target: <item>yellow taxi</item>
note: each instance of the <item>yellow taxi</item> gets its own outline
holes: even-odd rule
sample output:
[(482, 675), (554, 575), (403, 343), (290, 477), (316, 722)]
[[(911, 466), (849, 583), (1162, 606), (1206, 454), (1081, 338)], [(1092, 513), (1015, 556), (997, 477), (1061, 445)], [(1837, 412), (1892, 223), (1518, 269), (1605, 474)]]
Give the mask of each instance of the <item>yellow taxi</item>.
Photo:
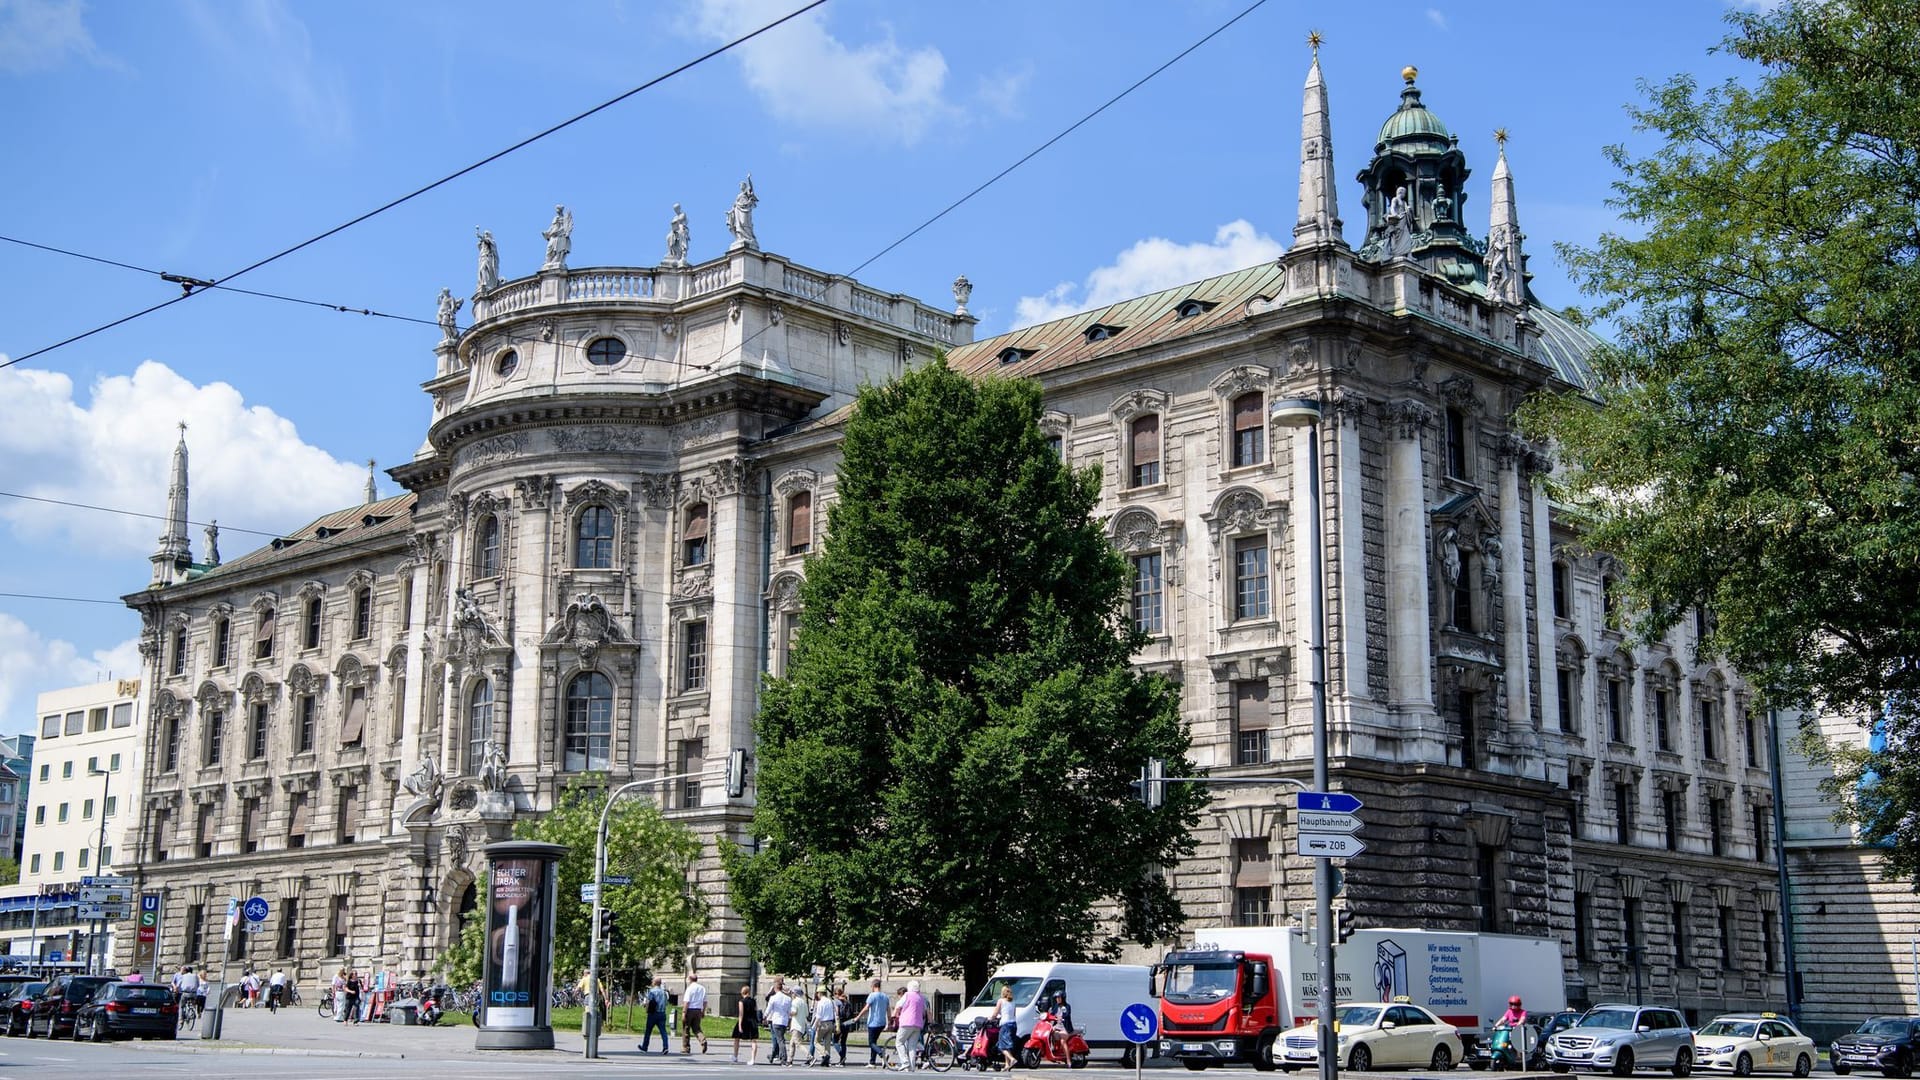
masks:
[[(1343, 1067), (1355, 1071), (1401, 1067), (1450, 1071), (1462, 1056), (1462, 1044), (1455, 1027), (1403, 997), (1393, 1002), (1339, 1004), (1334, 1013), (1337, 1052)], [(1289, 1072), (1317, 1063), (1318, 1055), (1314, 1027), (1310, 1024), (1283, 1035), (1274, 1047), (1274, 1064)]]
[(1694, 1035), (1697, 1069), (1730, 1073), (1743, 1077), (1759, 1072), (1791, 1073), (1795, 1077), (1809, 1077), (1817, 1058), (1816, 1044), (1788, 1020), (1771, 1012), (1755, 1014), (1738, 1014), (1719, 1017), (1697, 1030)]

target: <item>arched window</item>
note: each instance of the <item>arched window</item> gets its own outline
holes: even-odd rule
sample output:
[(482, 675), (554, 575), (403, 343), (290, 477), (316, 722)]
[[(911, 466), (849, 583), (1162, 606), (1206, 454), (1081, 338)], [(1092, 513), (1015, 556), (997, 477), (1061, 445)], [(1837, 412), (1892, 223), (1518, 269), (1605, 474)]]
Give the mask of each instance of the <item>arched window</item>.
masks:
[(1160, 417), (1156, 412), (1135, 418), (1130, 425), (1129, 454), (1129, 475), (1133, 488), (1158, 484), (1161, 478)]
[(566, 737), (563, 767), (566, 771), (604, 770), (609, 767), (612, 729), (612, 689), (610, 681), (599, 672), (588, 672), (577, 676), (569, 683), (566, 695)]
[(474, 574), (476, 578), (489, 578), (499, 575), (500, 524), (497, 516), (489, 514), (483, 518), (477, 531), (474, 564)]
[(611, 568), (613, 556), (614, 516), (610, 508), (597, 504), (588, 506), (581, 511), (576, 524), (575, 566), (581, 568)]
[(795, 494), (789, 502), (788, 513), (788, 555), (803, 554), (811, 549), (811, 491), (802, 491)]
[(709, 553), (708, 539), (709, 533), (709, 506), (705, 503), (696, 503), (688, 507), (686, 514), (686, 523), (683, 543), (684, 565), (689, 566), (703, 565), (708, 561)]
[(1232, 402), (1233, 443), (1232, 460), (1235, 468), (1261, 464), (1266, 458), (1264, 416), (1264, 395), (1257, 391), (1241, 395)]
[(467, 713), (467, 772), (476, 773), (481, 763), (485, 761), (487, 748), (493, 737), (493, 692), (490, 681), (482, 680), (474, 685), (469, 694)]

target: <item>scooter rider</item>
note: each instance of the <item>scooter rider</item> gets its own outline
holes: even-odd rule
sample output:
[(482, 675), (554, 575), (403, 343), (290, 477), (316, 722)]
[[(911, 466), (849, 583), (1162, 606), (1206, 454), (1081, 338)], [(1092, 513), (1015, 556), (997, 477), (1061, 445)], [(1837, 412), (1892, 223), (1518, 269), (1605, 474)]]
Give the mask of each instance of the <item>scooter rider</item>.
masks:
[(1523, 1006), (1521, 996), (1513, 995), (1509, 998), (1507, 1010), (1498, 1023), (1511, 1028), (1527, 1022), (1528, 1014)]
[(1515, 1068), (1523, 1068), (1534, 1048), (1527, 1045), (1527, 1026), (1528, 1014), (1519, 995), (1512, 995), (1509, 999), (1507, 1009), (1498, 1022), (1497, 1027), (1505, 1029), (1507, 1034), (1506, 1051), (1511, 1053)]
[(1070, 1060), (1070, 1042), (1073, 1029), (1071, 1008), (1068, 1003), (1064, 987), (1054, 993), (1052, 1004), (1053, 1025), (1049, 1035), (1054, 1050), (1062, 1061)]

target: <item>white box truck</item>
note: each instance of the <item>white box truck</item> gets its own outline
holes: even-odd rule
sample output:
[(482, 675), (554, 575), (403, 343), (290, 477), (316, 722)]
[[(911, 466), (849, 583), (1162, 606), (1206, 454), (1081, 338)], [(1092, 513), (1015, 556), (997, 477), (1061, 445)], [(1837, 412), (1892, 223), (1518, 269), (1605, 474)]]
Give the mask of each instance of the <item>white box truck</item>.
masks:
[[(1214, 1063), (1245, 1062), (1261, 1069), (1273, 1068), (1273, 1042), (1285, 1030), (1314, 1021), (1319, 1003), (1316, 952), (1297, 927), (1234, 927), (1195, 931), (1193, 947), (1168, 954), (1163, 966), (1160, 1052), (1198, 1069)], [(1402, 999), (1424, 1006), (1455, 1027), (1468, 1048), (1485, 1035), (1510, 995), (1521, 994), (1532, 1013), (1565, 1009), (1564, 971), (1558, 939), (1408, 928), (1359, 930), (1335, 949), (1335, 1001), (1372, 1002)]]
[(1120, 1014), (1129, 1003), (1153, 1003), (1153, 968), (1140, 965), (1089, 964), (1042, 961), (1001, 965), (992, 975), (975, 999), (955, 1017), (955, 1038), (962, 1037), (969, 1026), (991, 1015), (1004, 987), (1013, 987), (1018, 1032), (1023, 1045), (1056, 990), (1065, 990), (1077, 1031), (1081, 1031), (1094, 1058), (1120, 1059), (1132, 1045), (1120, 1033)]

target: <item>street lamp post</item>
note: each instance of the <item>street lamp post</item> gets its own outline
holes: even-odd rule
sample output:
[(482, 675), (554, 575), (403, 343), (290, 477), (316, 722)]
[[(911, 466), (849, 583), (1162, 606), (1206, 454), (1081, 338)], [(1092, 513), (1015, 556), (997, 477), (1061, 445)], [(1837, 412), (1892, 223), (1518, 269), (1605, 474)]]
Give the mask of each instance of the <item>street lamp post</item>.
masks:
[[(99, 828), (94, 859), (94, 872), (97, 876), (105, 873), (105, 867), (103, 863), (106, 833), (107, 803), (109, 797), (111, 771), (97, 766), (90, 767), (89, 775), (100, 775), (103, 783), (101, 801), (99, 809)], [(95, 919), (94, 923), (93, 948), (89, 950), (89, 971), (104, 970), (106, 960), (104, 942), (105, 919)], [(98, 952), (98, 969), (94, 968), (94, 952)]]
[[(1322, 532), (1319, 490), (1319, 426), (1323, 409), (1317, 400), (1306, 398), (1275, 400), (1270, 410), (1270, 420), (1276, 426), (1307, 432), (1307, 447), (1305, 479), (1309, 565), (1306, 583), (1310, 611), (1306, 633), (1310, 662), (1309, 678), (1312, 697), (1313, 790), (1325, 792), (1329, 787)], [(1315, 860), (1314, 880), (1316, 919), (1318, 1074), (1321, 1080), (1334, 1080), (1339, 1067), (1333, 1021), (1335, 998), (1331, 863), (1323, 858)]]

